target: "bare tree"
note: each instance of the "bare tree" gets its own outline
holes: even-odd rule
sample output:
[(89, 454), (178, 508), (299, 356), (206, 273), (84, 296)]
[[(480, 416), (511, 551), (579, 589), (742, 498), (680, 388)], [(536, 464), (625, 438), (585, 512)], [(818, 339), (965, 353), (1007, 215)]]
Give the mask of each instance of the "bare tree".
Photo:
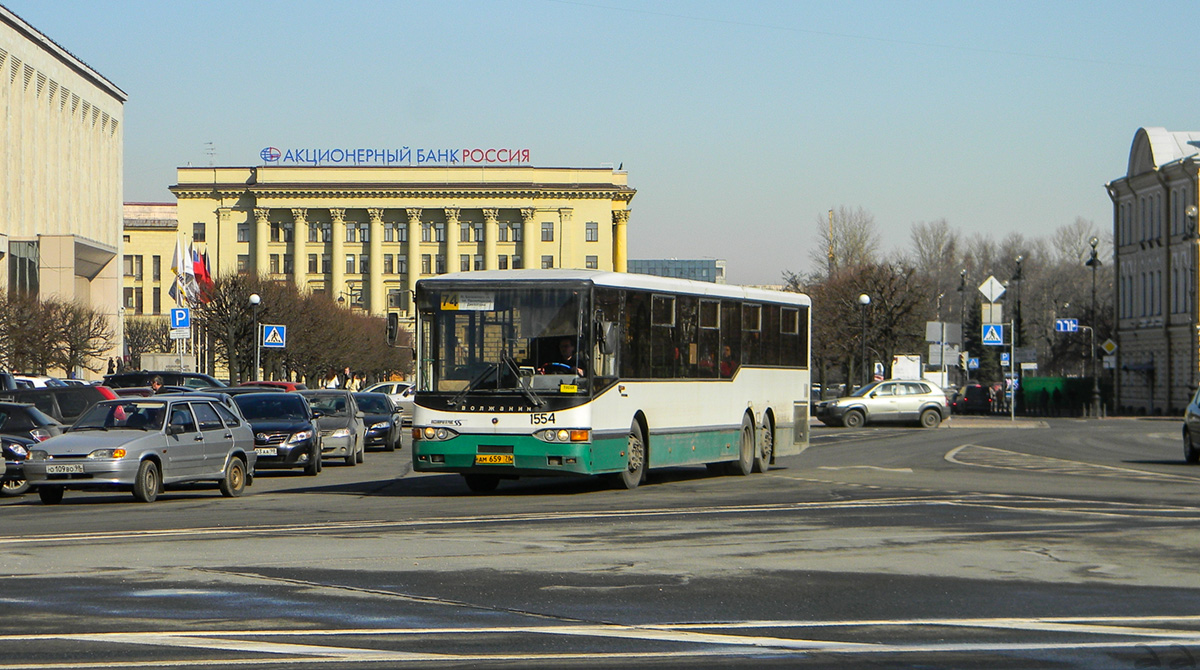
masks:
[(71, 374), (80, 367), (96, 372), (102, 369), (102, 356), (112, 349), (115, 341), (114, 333), (106, 317), (93, 308), (73, 302), (54, 302), (52, 306), (53, 317), (57, 325), (58, 345), (55, 349), (53, 361), (55, 365)]
[(160, 316), (127, 316), (124, 323), (124, 339), (126, 348), (129, 353), (130, 363), (134, 368), (141, 368), (141, 354), (158, 352), (165, 353), (172, 351), (173, 341), (169, 338), (170, 328), (168, 319)]
[(821, 277), (832, 277), (840, 268), (857, 267), (874, 263), (878, 257), (879, 240), (874, 215), (859, 207), (854, 210), (840, 205), (836, 211), (832, 209), (828, 215), (818, 216), (816, 221), (819, 246), (809, 252), (815, 268), (823, 268), (813, 273)]

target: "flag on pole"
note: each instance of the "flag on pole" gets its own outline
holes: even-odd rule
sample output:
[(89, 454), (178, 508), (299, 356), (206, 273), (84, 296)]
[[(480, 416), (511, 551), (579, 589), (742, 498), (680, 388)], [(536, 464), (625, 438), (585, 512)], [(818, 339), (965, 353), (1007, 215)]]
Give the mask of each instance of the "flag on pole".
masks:
[(208, 295), (213, 285), (213, 281), (208, 267), (207, 252), (203, 254), (193, 249), (193, 267), (196, 285), (198, 301), (202, 303), (209, 303)]
[(171, 264), (171, 269), (175, 277), (169, 290), (169, 295), (176, 303), (176, 305), (181, 305), (186, 302), (187, 296), (181, 284), (180, 275), (182, 264), (183, 248), (180, 239), (177, 237), (176, 243)]

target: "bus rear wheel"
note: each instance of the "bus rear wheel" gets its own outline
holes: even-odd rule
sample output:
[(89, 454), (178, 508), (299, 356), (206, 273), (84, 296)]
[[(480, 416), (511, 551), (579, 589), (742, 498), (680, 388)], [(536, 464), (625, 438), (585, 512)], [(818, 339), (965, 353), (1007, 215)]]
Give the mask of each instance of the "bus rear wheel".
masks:
[(646, 450), (644, 436), (639, 422), (634, 421), (631, 427), (627, 442), (627, 448), (626, 452), (627, 462), (626, 468), (620, 473), (619, 480), (623, 488), (631, 490), (636, 488), (645, 480), (646, 460)]
[(763, 473), (769, 470), (773, 456), (774, 434), (773, 425), (768, 418), (762, 428), (761, 452), (755, 457), (753, 471)]
[(497, 475), (481, 474), (464, 474), (463, 476), (467, 486), (472, 492), (479, 493), (487, 493), (495, 491), (501, 478)]
[(752, 473), (755, 459), (755, 446), (754, 425), (748, 415), (743, 418), (741, 432), (739, 458), (728, 464), (730, 474), (744, 476)]

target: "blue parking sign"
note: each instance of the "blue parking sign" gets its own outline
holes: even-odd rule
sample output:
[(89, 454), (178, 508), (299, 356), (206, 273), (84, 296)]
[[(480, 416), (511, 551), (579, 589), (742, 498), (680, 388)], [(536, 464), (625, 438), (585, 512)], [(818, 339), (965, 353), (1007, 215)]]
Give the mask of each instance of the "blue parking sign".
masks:
[(170, 311), (171, 328), (181, 329), (182, 328), (190, 328), (190, 308), (172, 308)]

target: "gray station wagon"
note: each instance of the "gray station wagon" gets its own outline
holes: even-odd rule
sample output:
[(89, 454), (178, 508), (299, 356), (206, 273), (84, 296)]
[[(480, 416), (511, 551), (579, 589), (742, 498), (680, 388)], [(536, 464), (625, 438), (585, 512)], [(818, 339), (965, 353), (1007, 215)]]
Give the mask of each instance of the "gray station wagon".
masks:
[(152, 397), (111, 400), (94, 405), (67, 432), (35, 445), (24, 464), (24, 475), (31, 486), (36, 488), (43, 504), (60, 503), (66, 489), (106, 489), (130, 490), (138, 501), (153, 502), (166, 485), (204, 481), (217, 482), (223, 495), (230, 497), (241, 495), (245, 486), (252, 483), (255, 466), (254, 434), (238, 410), (211, 398), (180, 395), (161, 395)]

